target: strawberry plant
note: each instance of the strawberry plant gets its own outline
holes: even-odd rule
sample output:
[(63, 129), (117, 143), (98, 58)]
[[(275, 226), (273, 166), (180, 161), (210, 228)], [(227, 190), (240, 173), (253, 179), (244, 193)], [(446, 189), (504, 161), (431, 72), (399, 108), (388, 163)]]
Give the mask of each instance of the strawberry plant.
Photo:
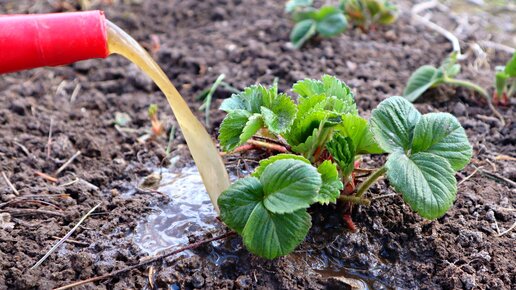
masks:
[(403, 92), (404, 97), (411, 102), (413, 102), (419, 98), (425, 91), (443, 84), (462, 87), (478, 92), (487, 102), (490, 108), (496, 116), (500, 119), (502, 124), (505, 124), (503, 117), (494, 107), (492, 104), (491, 99), (486, 90), (476, 84), (466, 80), (461, 80), (454, 78), (460, 73), (461, 67), (457, 62), (457, 52), (452, 52), (449, 57), (442, 62), (441, 66), (437, 68), (430, 65), (426, 65), (422, 66), (412, 73)]
[[(321, 80), (305, 79), (294, 84), (292, 90), (297, 96), (297, 102), (278, 90), (276, 86), (268, 88), (261, 85), (254, 85), (224, 101), (220, 108), (228, 113), (220, 127), (219, 141), (223, 150), (232, 151), (257, 136), (285, 145), (288, 151), (260, 161), (258, 166), (251, 175), (235, 182), (218, 199), (222, 221), (242, 236), (244, 244), (251, 253), (270, 259), (290, 253), (303, 241), (311, 226), (311, 218), (306, 209), (315, 203), (325, 205), (339, 201), (352, 204), (370, 204), (363, 195), (380, 177), (385, 176), (408, 205), (421, 216), (428, 219), (435, 219), (444, 215), (454, 202), (457, 190), (457, 185), (454, 174), (468, 163), (472, 154), (472, 148), (462, 127), (455, 117), (446, 113), (431, 113), (423, 115), (409, 102), (401, 97), (392, 97), (385, 100), (374, 110), (369, 121), (359, 116), (352, 92), (344, 83), (334, 77), (325, 75)], [(354, 174), (363, 154), (377, 154), (388, 153), (387, 162), (356, 187), (357, 181)]]
[(397, 17), (397, 9), (395, 5), (385, 0), (341, 0), (340, 6), (346, 15), (350, 23), (365, 30), (368, 30), (376, 25), (388, 25), (393, 23)]
[(505, 66), (498, 67), (496, 68), (497, 72), (495, 76), (495, 90), (493, 98), (495, 103), (497, 103), (500, 101), (507, 106), (509, 98), (516, 96), (516, 51), (512, 57)]
[(294, 22), (296, 23), (290, 35), (290, 39), (296, 48), (300, 47), (311, 38), (317, 35), (324, 37), (331, 37), (339, 35), (346, 30), (349, 22), (358, 27), (367, 30), (376, 25), (387, 25), (393, 23), (396, 19), (397, 10), (395, 6), (388, 1), (382, 0), (342, 0), (338, 6), (325, 5), (318, 9), (313, 7), (313, 0), (289, 0), (285, 7), (285, 11), (291, 14)]
[(304, 43), (315, 35), (319, 35), (323, 37), (332, 37), (338, 35), (346, 30), (347, 26), (347, 21), (341, 10), (337, 7), (329, 5), (322, 6), (319, 10), (312, 6), (312, 0), (292, 0), (286, 3), (285, 11), (292, 14), (292, 18), (296, 24), (295, 25), (290, 35), (290, 39), (296, 48), (301, 47)]

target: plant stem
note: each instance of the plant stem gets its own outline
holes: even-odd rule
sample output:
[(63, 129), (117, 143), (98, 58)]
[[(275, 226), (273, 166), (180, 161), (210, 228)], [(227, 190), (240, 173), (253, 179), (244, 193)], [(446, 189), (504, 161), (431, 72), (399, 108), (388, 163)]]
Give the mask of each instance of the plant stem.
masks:
[(360, 198), (376, 181), (381, 177), (382, 177), (387, 170), (386, 170), (385, 166), (383, 166), (380, 168), (372, 174), (362, 183), (358, 189), (356, 195), (355, 193), (355, 197)]
[(485, 98), (487, 102), (489, 107), (491, 110), (501, 122), (502, 126), (505, 126), (505, 121), (503, 117), (496, 109), (493, 105), (491, 99), (486, 90), (479, 86), (471, 82), (465, 80), (461, 80), (445, 77), (444, 82), (451, 85), (464, 87), (475, 91), (479, 93)]
[(252, 145), (261, 147), (269, 149), (283, 153), (287, 153), (288, 151), (285, 147), (278, 144), (276, 144), (260, 141), (252, 139), (251, 139), (247, 141), (247, 143)]
[(371, 202), (369, 199), (367, 199), (359, 197), (346, 195), (343, 195), (338, 198), (338, 199), (343, 202), (350, 202), (356, 204), (364, 205), (366, 206), (370, 206)]

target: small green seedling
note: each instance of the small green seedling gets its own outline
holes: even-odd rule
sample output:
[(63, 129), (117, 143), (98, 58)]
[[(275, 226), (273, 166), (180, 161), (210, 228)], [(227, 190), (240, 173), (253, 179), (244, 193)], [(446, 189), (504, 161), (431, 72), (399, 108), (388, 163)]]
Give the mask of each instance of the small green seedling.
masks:
[(373, 28), (377, 25), (388, 25), (393, 23), (397, 17), (397, 9), (395, 5), (385, 0), (342, 0), (340, 6), (348, 18), (349, 23), (366, 30)]
[(495, 78), (495, 87), (496, 89), (493, 95), (493, 100), (496, 105), (500, 101), (503, 105), (507, 105), (509, 103), (509, 99), (516, 96), (516, 51), (512, 57), (505, 66), (498, 67), (496, 68), (497, 72)]
[(329, 5), (322, 6), (319, 10), (312, 6), (313, 1), (309, 0), (291, 0), (286, 5), (285, 11), (292, 14), (292, 17), (295, 23), (296, 23), (290, 35), (290, 39), (294, 46), (297, 48), (301, 47), (305, 42), (316, 35), (319, 35), (323, 37), (332, 37), (340, 34), (346, 30), (347, 26), (347, 21), (341, 10), (337, 7)]
[[(252, 86), (224, 101), (220, 108), (228, 113), (221, 125), (219, 139), (222, 149), (231, 151), (251, 140), (258, 137), (285, 145), (287, 152), (262, 160), (251, 176), (238, 180), (217, 199), (222, 220), (243, 237), (243, 242), (249, 251), (259, 256), (271, 259), (290, 253), (304, 240), (311, 226), (311, 218), (306, 209), (315, 203), (326, 204), (340, 202), (368, 205), (370, 201), (362, 196), (380, 177), (385, 176), (410, 207), (424, 218), (435, 219), (444, 215), (454, 202), (457, 190), (457, 184), (454, 174), (468, 164), (472, 155), (472, 148), (462, 127), (455, 117), (446, 113), (431, 113), (423, 115), (409, 102), (401, 97), (392, 97), (385, 100), (374, 110), (369, 121), (359, 116), (353, 94), (345, 84), (334, 77), (325, 75), (321, 80), (306, 79), (296, 83), (291, 90), (298, 96), (296, 102), (273, 86), (269, 88), (259, 85)], [(388, 153), (387, 162), (356, 187), (355, 170), (363, 154), (377, 154)]]
[(434, 88), (442, 84), (445, 84), (462, 87), (478, 92), (481, 96), (485, 98), (489, 106), (495, 115), (500, 119), (502, 124), (505, 124), (503, 117), (494, 107), (492, 104), (491, 99), (486, 90), (476, 84), (466, 80), (454, 79), (460, 73), (461, 67), (457, 62), (457, 52), (452, 52), (449, 57), (445, 59), (439, 68), (429, 65), (425, 65), (417, 69), (410, 77), (404, 90), (403, 95), (408, 101), (413, 102), (417, 100), (424, 92), (431, 88)]

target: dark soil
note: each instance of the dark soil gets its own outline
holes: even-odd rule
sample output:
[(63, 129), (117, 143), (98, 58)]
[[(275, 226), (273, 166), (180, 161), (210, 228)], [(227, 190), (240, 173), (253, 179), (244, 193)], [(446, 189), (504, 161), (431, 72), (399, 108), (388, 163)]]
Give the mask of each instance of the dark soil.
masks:
[[(128, 198), (120, 194), (134, 189), (137, 183), (159, 165), (165, 154), (166, 138), (141, 144), (136, 139), (148, 130), (147, 107), (151, 102), (159, 104), (161, 117), (169, 128), (176, 124), (165, 100), (155, 86), (131, 64), (115, 55), (104, 61), (92, 60), (64, 67), (40, 69), (0, 76), (0, 167), (20, 193), (17, 197), (1, 178), (0, 212), (9, 214), (13, 225), (0, 223), (0, 289), (48, 289), (136, 264), (145, 256), (131, 240), (131, 234), (139, 220), (143, 219), (151, 207), (169, 201), (160, 194), (138, 190)], [(435, 221), (425, 221), (410, 211), (398, 195), (375, 200), (370, 208), (359, 208), (352, 214), (359, 231), (350, 233), (332, 206), (311, 208), (314, 226), (306, 240), (294, 254), (272, 261), (267, 261), (248, 254), (237, 237), (224, 242), (239, 258), (229, 258), (217, 265), (207, 258), (216, 243), (199, 248), (189, 257), (172, 257), (155, 266), (154, 285), (161, 288), (261, 288), (296, 289), (347, 288), (338, 276), (358, 277), (367, 281), (372, 288), (433, 289), (516, 289), (516, 230), (498, 237), (497, 229), (504, 232), (516, 221), (516, 190), (509, 182), (478, 172), (459, 186), (457, 202), (445, 216)], [(411, 72), (424, 63), (437, 65), (452, 49), (447, 40), (423, 27), (410, 24), (409, 2), (400, 1), (403, 14), (394, 25), (377, 29), (366, 34), (354, 29), (334, 39), (316, 39), (301, 50), (293, 50), (287, 41), (292, 24), (283, 11), (283, 2), (250, 0), (156, 1), (116, 1), (112, 4), (95, 4), (91, 9), (104, 9), (109, 19), (119, 25), (147, 47), (151, 47), (151, 34), (157, 35), (162, 43), (155, 57), (197, 113), (200, 103), (193, 98), (223, 73), (231, 84), (239, 89), (259, 81), (268, 85), (278, 76), (280, 89), (287, 90), (293, 82), (306, 77), (318, 78), (324, 73), (336, 75), (356, 91), (358, 106), (365, 116), (383, 99), (401, 93)], [(475, 153), (471, 164), (456, 176), (461, 182), (478, 167), (515, 182), (516, 133), (514, 99), (509, 107), (500, 108), (508, 124), (502, 129), (482, 100), (463, 89), (444, 88), (429, 92), (417, 105), (422, 112), (443, 111), (454, 113), (466, 129)], [(72, 11), (81, 7), (76, 1), (4, 1), (0, 2), (0, 13), (34, 13)], [(473, 53), (465, 62), (460, 77), (470, 79), (491, 90), (494, 67), (503, 64), (509, 57), (507, 53), (490, 51), (487, 66), (475, 70)], [(150, 289), (147, 266), (83, 288), (88, 289)], [(56, 253), (35, 270), (27, 270), (61, 237), (65, 235), (86, 212), (100, 201), (101, 206)], [(135, 132), (121, 132), (113, 126), (115, 112), (126, 112), (133, 118), (129, 125)], [(80, 149), (81, 155), (60, 173), (58, 183), (53, 183), (37, 175), (36, 171), (52, 174)], [(172, 155), (181, 157), (179, 165), (191, 162), (181, 134), (177, 134)], [(368, 194), (372, 197), (393, 193), (383, 181)], [(224, 115), (213, 109), (210, 129), (214, 135)], [(213, 107), (217, 107), (229, 92), (219, 89)], [(377, 167), (376, 159), (366, 159), (365, 167)], [(471, 35), (466, 41), (475, 41), (475, 35)], [(82, 180), (69, 185), (76, 177)], [(192, 241), (205, 237), (191, 237)]]

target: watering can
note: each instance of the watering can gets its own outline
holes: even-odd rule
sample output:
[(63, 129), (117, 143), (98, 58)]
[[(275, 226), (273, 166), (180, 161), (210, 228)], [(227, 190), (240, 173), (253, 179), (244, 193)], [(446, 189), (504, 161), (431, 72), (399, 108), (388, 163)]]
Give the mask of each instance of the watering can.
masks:
[(79, 12), (31, 15), (6, 15), (0, 16), (0, 74), (46, 66), (56, 66), (68, 64), (78, 61), (94, 58), (106, 58), (109, 54), (107, 39), (106, 20), (103, 11)]

